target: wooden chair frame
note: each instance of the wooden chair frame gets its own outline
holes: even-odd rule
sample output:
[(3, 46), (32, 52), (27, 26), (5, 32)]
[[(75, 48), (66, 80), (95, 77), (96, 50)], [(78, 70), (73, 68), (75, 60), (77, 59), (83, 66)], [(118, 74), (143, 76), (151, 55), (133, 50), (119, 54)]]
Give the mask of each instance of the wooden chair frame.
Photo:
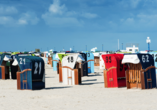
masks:
[[(112, 67), (108, 69), (105, 69), (104, 72), (104, 81), (105, 85), (104, 83), (105, 88), (108, 88), (107, 76), (107, 72), (114, 69), (117, 69), (117, 67)], [(110, 78), (110, 80), (111, 80), (111, 79)], [(112, 80), (113, 80), (113, 79), (112, 78)]]
[[(66, 68), (71, 70), (74, 71), (74, 78), (75, 78), (75, 82), (74, 82), (75, 85), (79, 85), (81, 83), (81, 76), (79, 75), (78, 69), (73, 69), (67, 66), (63, 66), (62, 68)], [(72, 79), (72, 73), (71, 73), (71, 77), (68, 76), (68, 77), (67, 77), (68, 79)], [(67, 70), (68, 71), (68, 70)], [(68, 72), (67, 73), (68, 73)], [(72, 80), (71, 81), (72, 81)], [(68, 83), (69, 84), (69, 83)]]
[[(147, 85), (148, 89), (152, 89), (152, 85), (151, 72), (150, 70), (154, 68), (155, 69), (157, 69), (155, 66), (151, 66), (145, 69), (142, 69), (141, 72), (141, 76), (143, 80), (142, 81), (142, 88), (140, 89), (146, 89), (145, 86), (144, 73), (146, 73), (147, 81)], [(148, 78), (148, 72), (146, 71), (150, 71), (150, 78)], [(149, 83), (151, 83), (151, 87), (149, 87)]]
[[(4, 79), (10, 79), (9, 68), (9, 66), (4, 66), (2, 65), (0, 66), (2, 71), (1, 70), (2, 74), (2, 79), (6, 80)], [(5, 61), (5, 63), (6, 63), (6, 62)]]
[(2, 79), (6, 79), (5, 76), (5, 66), (0, 66), (1, 70)]
[[(25, 70), (23, 70), (22, 72), (17, 72), (17, 88), (18, 90), (23, 90), (24, 88), (23, 89), (21, 88), (20, 75), (23, 74), (24, 72), (26, 72), (26, 76), (27, 76), (27, 71), (31, 71), (31, 69), (25, 69)], [(27, 77), (26, 80), (23, 80), (23, 86), (25, 82), (27, 86)], [(25, 77), (23, 76), (23, 77)], [(24, 86), (23, 87), (24, 87)], [(27, 87), (26, 88), (27, 88)]]
[[(151, 89), (152, 87), (153, 86), (149, 87), (149, 84), (150, 82), (152, 86), (152, 80), (153, 79), (149, 78), (148, 79), (148, 75), (147, 71), (149, 71), (150, 71), (150, 76), (151, 78), (151, 72), (150, 70), (153, 68), (157, 69), (155, 66), (151, 66), (145, 69), (142, 69), (142, 66), (140, 63), (137, 65), (141, 65), (141, 66), (137, 67), (139, 66), (134, 67), (135, 69), (134, 71), (131, 67), (131, 70), (127, 70), (126, 73), (126, 79), (127, 89), (130, 89), (135, 87), (136, 88), (146, 89), (145, 86), (145, 74), (146, 72), (147, 82), (147, 87)], [(130, 64), (133, 65), (135, 64)]]

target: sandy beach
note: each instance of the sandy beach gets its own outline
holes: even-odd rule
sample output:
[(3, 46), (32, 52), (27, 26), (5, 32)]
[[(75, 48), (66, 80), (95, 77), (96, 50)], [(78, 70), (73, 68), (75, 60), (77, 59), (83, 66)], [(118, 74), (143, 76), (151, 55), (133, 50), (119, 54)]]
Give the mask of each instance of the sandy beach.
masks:
[(122, 88), (104, 88), (104, 83), (103, 74), (101, 73), (93, 73), (88, 75), (90, 76), (86, 77), (82, 77), (82, 85), (72, 86), (63, 85), (62, 83), (59, 83), (59, 78), (57, 72), (54, 72), (52, 68), (46, 67), (46, 88), (42, 90), (37, 90), (33, 91), (27, 90), (20, 91), (22, 90), (17, 90), (17, 84), (16, 80), (0, 80), (0, 110), (156, 110), (157, 108), (157, 89), (145, 90), (135, 89), (127, 90), (126, 87)]

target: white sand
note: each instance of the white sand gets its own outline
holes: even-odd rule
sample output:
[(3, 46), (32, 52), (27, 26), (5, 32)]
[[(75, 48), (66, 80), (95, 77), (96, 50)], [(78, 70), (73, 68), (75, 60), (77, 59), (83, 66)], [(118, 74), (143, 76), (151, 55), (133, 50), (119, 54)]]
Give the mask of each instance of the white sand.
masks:
[(103, 76), (98, 76), (100, 75), (95, 76), (94, 74), (89, 75), (89, 77), (83, 77), (82, 80), (82, 85), (74, 86), (70, 86), (62, 85), (64, 84), (58, 82), (59, 78), (56, 72), (53, 72), (53, 70), (47, 67), (46, 72), (46, 89), (34, 91), (24, 90), (25, 91), (17, 90), (17, 87), (16, 80), (0, 80), (0, 110), (157, 110), (157, 91), (156, 89), (148, 90), (142, 90), (136, 89), (128, 90), (125, 88), (111, 88), (113, 89), (104, 88), (104, 81)]

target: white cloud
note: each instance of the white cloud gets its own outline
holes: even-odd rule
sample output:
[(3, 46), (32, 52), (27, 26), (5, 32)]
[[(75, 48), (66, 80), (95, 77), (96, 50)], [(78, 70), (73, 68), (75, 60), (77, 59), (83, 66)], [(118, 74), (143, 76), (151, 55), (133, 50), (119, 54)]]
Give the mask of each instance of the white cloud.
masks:
[[(70, 14), (62, 16), (55, 16), (49, 13), (45, 13), (47, 14), (43, 14), (42, 17), (45, 21), (46, 23), (46, 24), (57, 27), (62, 27), (77, 26), (81, 26), (82, 22), (78, 20), (78, 19), (73, 16), (70, 15)], [(72, 15), (74, 14), (72, 13), (71, 13)]]
[(67, 7), (66, 8), (65, 4), (61, 4), (60, 1), (61, 0), (53, 0), (53, 4), (50, 5), (49, 9), (46, 13), (42, 14), (42, 18), (45, 20), (46, 24), (53, 26), (59, 26), (63, 27), (70, 26), (82, 26), (84, 22), (79, 18), (87, 18), (89, 19), (98, 17), (96, 16), (98, 15), (91, 13), (85, 13), (87, 12), (81, 13), (77, 12), (72, 10), (73, 11), (69, 11)]
[(19, 19), (18, 22), (19, 24), (24, 25), (28, 24), (26, 20), (22, 19)]
[(128, 23), (133, 23), (134, 22), (134, 18), (127, 18), (126, 21)]
[(157, 18), (157, 14), (153, 15), (140, 14), (138, 14), (137, 17), (143, 19), (152, 20), (156, 20)]
[(21, 17), (20, 18), (9, 16), (0, 16), (0, 25), (3, 25), (9, 27), (14, 27), (22, 25), (28, 25), (29, 24), (34, 25), (38, 23), (39, 19), (40, 18), (37, 18), (35, 14), (32, 12), (28, 12), (21, 14)]
[(8, 26), (10, 27), (11, 25), (11, 27), (30, 24), (34, 25), (38, 23), (39, 19), (35, 14), (36, 13), (31, 12), (21, 13), (23, 14), (18, 14), (18, 16), (14, 15), (18, 13), (18, 9), (17, 11), (16, 7), (10, 6), (0, 6), (0, 25), (3, 25), (8, 27)]
[(139, 4), (141, 1), (144, 2), (144, 0), (120, 0), (122, 1), (118, 2), (119, 6), (125, 8), (130, 8), (128, 7), (135, 8), (139, 5)]
[(74, 11), (67, 11), (66, 14), (66, 16), (72, 16), (75, 17), (73, 16), (77, 17), (78, 15), (78, 13)]
[(79, 15), (74, 11), (68, 11), (65, 5), (60, 5), (60, 1), (59, 0), (55, 0), (52, 2), (54, 3), (50, 5), (49, 10), (49, 11), (42, 15), (42, 18), (45, 20), (46, 24), (53, 26), (59, 26), (63, 27), (70, 26), (80, 26), (81, 24), (81, 22), (75, 17)]
[(31, 12), (25, 12), (27, 13), (23, 13), (18, 21), (18, 25), (19, 24), (25, 25), (30, 23), (30, 24), (34, 25), (38, 23), (39, 22), (39, 18), (36, 17), (35, 13)]
[(129, 26), (134, 25), (135, 21), (134, 18), (129, 18), (125, 19), (120, 19), (120, 24), (122, 25)]
[(0, 16), (0, 24), (3, 25), (10, 25), (14, 23), (14, 19), (12, 17), (8, 16)]
[(46, 24), (57, 27), (63, 27), (76, 26), (81, 26), (81, 22), (76, 19), (77, 18), (71, 17), (62, 17), (64, 18), (58, 17), (52, 17), (54, 18), (48, 17), (44, 18), (44, 16), (42, 17), (45, 19), (47, 20), (45, 20)]
[(18, 13), (18, 11), (15, 7), (11, 6), (3, 7), (5, 6), (0, 6), (0, 14), (14, 14)]
[(129, 31), (157, 31), (155, 30), (157, 25), (157, 19), (156, 21), (157, 17), (157, 14), (139, 14), (133, 17), (131, 17), (124, 19), (120, 19), (121, 22), (118, 24), (119, 23), (115, 23), (119, 25), (118, 26), (117, 30), (120, 29), (118, 30)]
[(49, 8), (49, 12), (56, 14), (63, 14), (66, 10), (66, 9), (65, 5), (60, 6), (60, 1), (58, 0), (54, 0), (53, 3), (54, 4), (51, 4)]
[(87, 13), (83, 13), (82, 16), (89, 19), (94, 18), (98, 17), (97, 16), (97, 14)]
[(130, 0), (131, 4), (132, 7), (135, 8), (136, 8), (139, 3), (141, 0)]
[(138, 20), (139, 18), (139, 23), (144, 24), (146, 25), (144, 26), (153, 27), (157, 25), (157, 14), (152, 15), (144, 14), (141, 14), (137, 15)]
[(125, 19), (120, 19), (121, 22), (125, 21), (123, 20)]
[(105, 2), (105, 0), (93, 0), (91, 1), (94, 5), (95, 4), (99, 5)]

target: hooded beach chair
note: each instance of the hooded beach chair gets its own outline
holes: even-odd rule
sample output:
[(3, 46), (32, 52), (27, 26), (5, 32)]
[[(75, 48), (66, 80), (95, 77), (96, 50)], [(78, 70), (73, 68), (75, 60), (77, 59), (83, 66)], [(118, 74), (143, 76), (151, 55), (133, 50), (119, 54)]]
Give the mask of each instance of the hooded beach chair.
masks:
[(88, 67), (88, 73), (94, 73), (94, 54), (90, 52), (83, 52), (86, 54), (87, 60), (86, 60)]
[(152, 56), (153, 55), (147, 54), (125, 54), (123, 59), (122, 62), (124, 64), (128, 64), (129, 68), (126, 72), (126, 81), (127, 89), (138, 88), (143, 89), (147, 89), (156, 88), (156, 73), (154, 64), (154, 60)]
[(0, 79), (10, 79), (9, 69), (10, 67), (10, 61), (12, 60), (11, 55), (11, 54), (2, 53), (4, 54), (0, 54)]
[(122, 87), (126, 87), (126, 83), (125, 70), (127, 69), (127, 65), (123, 64), (122, 65), (122, 60), (124, 55), (122, 54), (105, 54), (107, 55), (102, 55), (102, 59), (103, 59), (105, 63), (105, 67), (106, 69), (104, 71), (104, 79), (105, 87), (107, 88)]
[(17, 89), (22, 90), (32, 90), (41, 89), (45, 88), (45, 67), (44, 60), (42, 58), (34, 56), (17, 56), (15, 60), (12, 65), (15, 66), (17, 66), (18, 65), (20, 69), (20, 72), (17, 72)]
[(84, 59), (81, 54), (72, 54), (74, 55), (69, 55), (64, 57), (62, 60), (62, 74), (63, 84), (70, 85), (76, 85), (81, 84), (82, 80), (81, 82), (81, 66), (82, 68), (81, 64), (83, 60), (84, 62)]

